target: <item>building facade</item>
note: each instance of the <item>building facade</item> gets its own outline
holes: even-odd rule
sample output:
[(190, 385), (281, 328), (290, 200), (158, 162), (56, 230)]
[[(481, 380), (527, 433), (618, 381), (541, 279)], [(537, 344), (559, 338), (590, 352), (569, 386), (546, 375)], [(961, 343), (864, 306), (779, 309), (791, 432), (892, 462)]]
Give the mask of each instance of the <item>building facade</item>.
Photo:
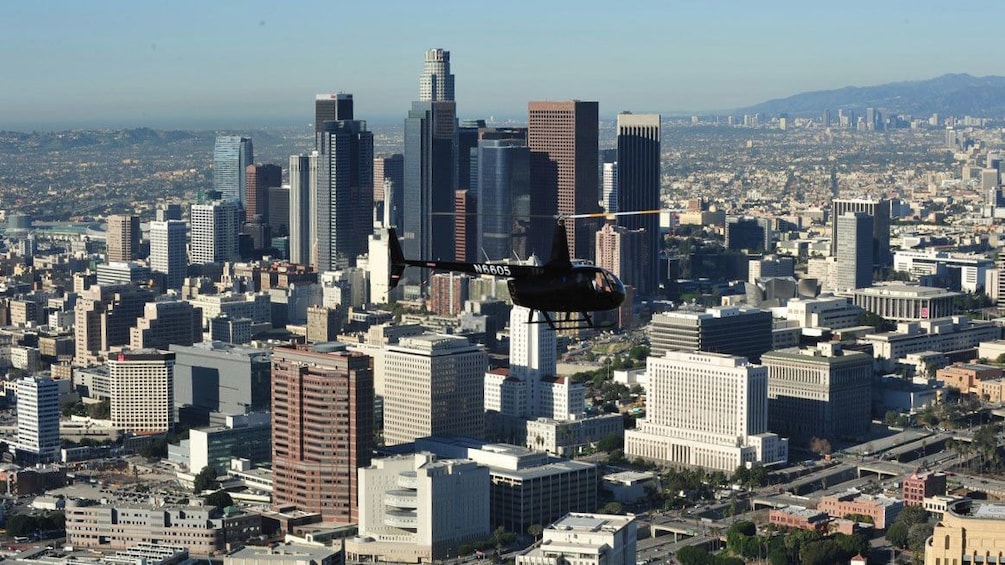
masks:
[(274, 477), (273, 504), (277, 506), (292, 505), (303, 511), (320, 513), (324, 522), (353, 523), (358, 522), (358, 468), (369, 465), (373, 443), (374, 409), (373, 374), (369, 366), (369, 357), (362, 354), (339, 351), (328, 352), (281, 347), (274, 350), (272, 358), (272, 461)]
[(243, 204), (246, 192), (246, 168), (254, 162), (253, 144), (251, 138), (231, 135), (223, 135), (216, 138), (214, 149), (213, 166), (213, 190), (218, 192), (223, 200), (231, 202), (239, 202)]
[(155, 221), (150, 223), (150, 252), (149, 259), (151, 271), (164, 274), (166, 289), (180, 289), (185, 278), (188, 260), (187, 253), (187, 225), (181, 220), (168, 220), (166, 221)]
[(459, 545), (487, 538), (492, 532), (489, 516), (490, 485), (489, 468), (469, 460), (439, 459), (428, 452), (373, 460), (369, 467), (361, 468), (359, 474), (360, 506), (359, 537), (346, 544), (346, 552), (351, 560), (417, 563), (459, 555)]
[(543, 529), (541, 543), (536, 547), (516, 557), (516, 565), (635, 565), (637, 561), (637, 528), (634, 516), (575, 513), (570, 513)]
[(131, 215), (110, 215), (107, 220), (106, 243), (106, 262), (127, 262), (137, 259), (141, 234), (139, 217)]
[(768, 368), (769, 430), (793, 441), (807, 442), (813, 438), (841, 439), (858, 438), (868, 433), (871, 423), (873, 372), (873, 358), (861, 352), (843, 350), (839, 344), (822, 343), (815, 349), (786, 349), (764, 353), (761, 363)]
[(191, 263), (198, 265), (209, 263), (222, 263), (239, 259), (240, 211), (237, 205), (231, 201), (214, 201), (208, 203), (192, 205), (190, 217), (191, 225)]
[(317, 136), (318, 142), (317, 192), (315, 213), (317, 230), (317, 271), (344, 269), (355, 265), (357, 256), (366, 253), (367, 237), (372, 232), (373, 200), (373, 134), (367, 130), (366, 121), (352, 120), (326, 122)]
[(705, 312), (683, 310), (653, 315), (650, 336), (652, 355), (660, 358), (666, 351), (698, 351), (742, 356), (752, 360), (759, 360), (762, 354), (772, 349), (772, 318), (769, 312), (751, 308), (729, 307), (708, 308)]
[(850, 294), (854, 304), (887, 320), (895, 322), (907, 322), (954, 316), (957, 312), (955, 301), (962, 294), (938, 288), (899, 284), (886, 284), (864, 288), (859, 288)]
[(950, 504), (925, 544), (924, 553), (924, 565), (945, 565), (973, 563), (1002, 563), (1005, 558), (1005, 504), (985, 501), (973, 501), (966, 499)]
[(841, 227), (838, 223), (838, 219), (849, 212), (856, 213), (863, 213), (873, 218), (872, 225), (873, 232), (872, 239), (872, 258), (876, 265), (886, 266), (891, 264), (892, 258), (890, 251), (890, 201), (883, 199), (874, 200), (868, 199), (833, 199), (830, 216), (831, 220), (831, 256), (837, 257)]
[(425, 55), (423, 72), (420, 76), (419, 101), (454, 101), (454, 76), (450, 71), (450, 52), (440, 48), (426, 50)]
[(625, 455), (677, 465), (733, 472), (739, 465), (750, 464), (769, 465), (788, 461), (788, 441), (768, 432), (768, 368), (750, 364), (742, 357), (711, 353), (670, 351), (663, 357), (649, 357), (646, 368), (650, 378), (646, 418), (639, 421), (637, 429), (625, 431)]
[(424, 335), (400, 339), (399, 344), (386, 346), (384, 354), (384, 439), (386, 446), (412, 442), (417, 438), (434, 435), (463, 435), (480, 438), (484, 432), (484, 409), (482, 383), (487, 364), (487, 355), (478, 347), (470, 344), (466, 338), (443, 335)]
[(454, 211), (457, 168), (457, 132), (455, 103), (451, 101), (419, 101), (413, 103), (405, 122), (404, 141), (404, 180), (401, 209), (394, 207), (394, 216), (389, 219), (397, 227), (404, 255), (409, 258), (453, 261), (455, 248), (454, 223), (445, 218), (437, 218), (434, 214), (448, 214)]
[(835, 225), (839, 230), (834, 236), (837, 242), (835, 256), (837, 260), (835, 288), (840, 291), (847, 291), (869, 287), (872, 283), (873, 255), (872, 237), (873, 231), (873, 217), (867, 214), (859, 212), (846, 212), (835, 220)]
[(515, 256), (525, 259), (529, 256), (528, 241), (530, 225), (531, 202), (530, 153), (524, 140), (506, 139), (502, 140), (483, 140), (478, 142), (475, 168), (477, 183), (474, 188), (476, 214), (475, 218), (477, 240), (473, 251), (477, 251), (477, 257), (492, 260), (504, 260)]
[(149, 433), (166, 432), (173, 429), (173, 406), (175, 353), (150, 349), (121, 352), (108, 360), (110, 397), (110, 418), (112, 426), (137, 433)]
[(58, 460), (60, 453), (60, 404), (58, 383), (47, 377), (28, 376), (16, 381), (17, 407), (17, 449), (24, 452), (33, 462), (49, 462)]
[[(531, 208), (539, 215), (555, 214), (566, 215), (591, 213), (599, 211), (597, 200), (599, 165), (598, 156), (599, 134), (599, 106), (597, 102), (573, 100), (563, 102), (533, 101), (528, 104), (528, 125), (527, 144), (531, 153)], [(593, 239), (598, 227), (593, 221), (577, 220), (566, 225), (571, 257), (592, 260), (595, 249)], [(543, 219), (533, 223), (530, 250), (542, 256), (551, 248), (550, 220)]]

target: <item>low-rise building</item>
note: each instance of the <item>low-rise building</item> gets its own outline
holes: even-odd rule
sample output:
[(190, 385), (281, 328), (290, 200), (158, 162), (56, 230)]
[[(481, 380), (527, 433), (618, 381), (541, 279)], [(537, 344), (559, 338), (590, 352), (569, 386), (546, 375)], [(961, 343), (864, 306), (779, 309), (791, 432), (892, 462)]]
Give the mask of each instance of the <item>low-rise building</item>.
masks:
[(1001, 335), (1001, 328), (989, 321), (972, 320), (961, 316), (948, 317), (898, 324), (897, 331), (867, 335), (858, 339), (859, 343), (872, 346), (874, 355), (881, 369), (891, 369), (897, 360), (905, 358), (908, 354), (926, 351), (942, 352), (944, 353), (978, 348), (979, 343), (998, 339)]
[(924, 506), (926, 500), (937, 495), (946, 495), (947, 477), (945, 473), (920, 473), (916, 472), (903, 478), (902, 483), (902, 497), (906, 506)]
[(826, 511), (817, 510), (796, 506), (786, 506), (782, 508), (774, 508), (769, 511), (769, 523), (781, 527), (825, 532), (831, 519), (830, 515)]
[(918, 321), (952, 316), (957, 313), (955, 301), (962, 294), (938, 288), (900, 284), (883, 284), (851, 291), (851, 296), (854, 304), (887, 320), (898, 322)]
[(856, 490), (850, 490), (843, 494), (823, 496), (817, 506), (817, 510), (823, 511), (835, 518), (844, 518), (849, 515), (859, 515), (871, 517), (875, 529), (886, 529), (895, 519), (904, 506), (902, 501), (882, 495), (869, 495), (863, 494)]
[(340, 562), (338, 549), (332, 547), (289, 543), (277, 544), (279, 545), (241, 547), (225, 555), (223, 559), (223, 565), (336, 565)]
[(634, 516), (570, 513), (543, 530), (541, 543), (534, 548), (516, 557), (516, 565), (634, 565), (637, 561), (637, 536)]

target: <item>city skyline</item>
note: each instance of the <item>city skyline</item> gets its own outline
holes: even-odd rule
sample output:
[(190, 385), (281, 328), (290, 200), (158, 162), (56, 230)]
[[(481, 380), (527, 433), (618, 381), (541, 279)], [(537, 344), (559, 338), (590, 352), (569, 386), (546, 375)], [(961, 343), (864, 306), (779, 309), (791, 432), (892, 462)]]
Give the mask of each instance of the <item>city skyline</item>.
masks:
[[(944, 73), (1005, 74), (995, 55), (994, 4), (985, 1), (952, 8), (933, 2), (852, 3), (836, 10), (785, 2), (751, 5), (740, 3), (643, 3), (611, 20), (608, 6), (595, 2), (540, 4), (514, 2), (498, 7), (447, 1), (431, 6), (394, 2), (340, 6), (339, 21), (358, 23), (339, 27), (338, 43), (358, 45), (353, 57), (332, 57), (324, 46), (328, 31), (324, 5), (310, 3), (282, 6), (265, 3), (143, 4), (107, 1), (83, 4), (59, 2), (11, 7), (5, 17), (8, 27), (0, 40), (10, 60), (4, 67), (12, 88), (0, 94), (0, 121), (6, 129), (81, 127), (244, 127), (255, 123), (293, 125), (311, 123), (308, 100), (317, 92), (345, 91), (356, 94), (359, 115), (370, 120), (401, 120), (418, 96), (417, 81), (424, 68), (416, 55), (434, 47), (451, 51), (459, 117), (520, 118), (529, 100), (599, 99), (603, 117), (624, 110), (670, 114), (732, 109), (799, 92), (930, 78)], [(967, 45), (966, 59), (945, 45)], [(951, 27), (952, 20), (967, 21), (967, 26)]]

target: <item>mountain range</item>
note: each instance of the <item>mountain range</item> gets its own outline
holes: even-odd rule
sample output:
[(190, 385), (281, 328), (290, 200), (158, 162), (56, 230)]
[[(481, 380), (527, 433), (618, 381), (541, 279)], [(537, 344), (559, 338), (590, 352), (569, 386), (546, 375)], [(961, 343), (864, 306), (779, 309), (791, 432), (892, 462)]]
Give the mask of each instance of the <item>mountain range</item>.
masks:
[(837, 109), (846, 109), (860, 112), (869, 107), (876, 108), (887, 114), (907, 114), (917, 117), (926, 117), (934, 113), (957, 116), (998, 117), (1005, 116), (1005, 77), (997, 76), (974, 77), (968, 74), (948, 74), (927, 80), (896, 82), (872, 86), (858, 87), (852, 86), (831, 90), (807, 92), (783, 98), (770, 100), (751, 106), (734, 110), (733, 114), (750, 114), (775, 115), (786, 113), (791, 116), (820, 116), (824, 110), (831, 110), (833, 119), (837, 118)]

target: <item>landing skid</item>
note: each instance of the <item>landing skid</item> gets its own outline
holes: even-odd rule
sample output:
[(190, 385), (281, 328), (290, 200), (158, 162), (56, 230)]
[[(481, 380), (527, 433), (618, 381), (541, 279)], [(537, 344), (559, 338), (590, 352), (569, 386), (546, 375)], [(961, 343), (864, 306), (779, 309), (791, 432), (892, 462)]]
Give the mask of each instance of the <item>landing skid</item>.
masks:
[[(551, 329), (555, 330), (584, 329), (593, 329), (598, 330), (612, 328), (616, 325), (614, 323), (602, 324), (595, 324), (592, 319), (589, 312), (562, 312), (563, 316), (553, 319), (547, 311), (541, 311), (545, 320), (535, 320), (533, 315), (535, 311), (531, 310), (528, 317), (528, 323), (547, 323)], [(572, 318), (572, 314), (577, 314), (581, 317)]]

